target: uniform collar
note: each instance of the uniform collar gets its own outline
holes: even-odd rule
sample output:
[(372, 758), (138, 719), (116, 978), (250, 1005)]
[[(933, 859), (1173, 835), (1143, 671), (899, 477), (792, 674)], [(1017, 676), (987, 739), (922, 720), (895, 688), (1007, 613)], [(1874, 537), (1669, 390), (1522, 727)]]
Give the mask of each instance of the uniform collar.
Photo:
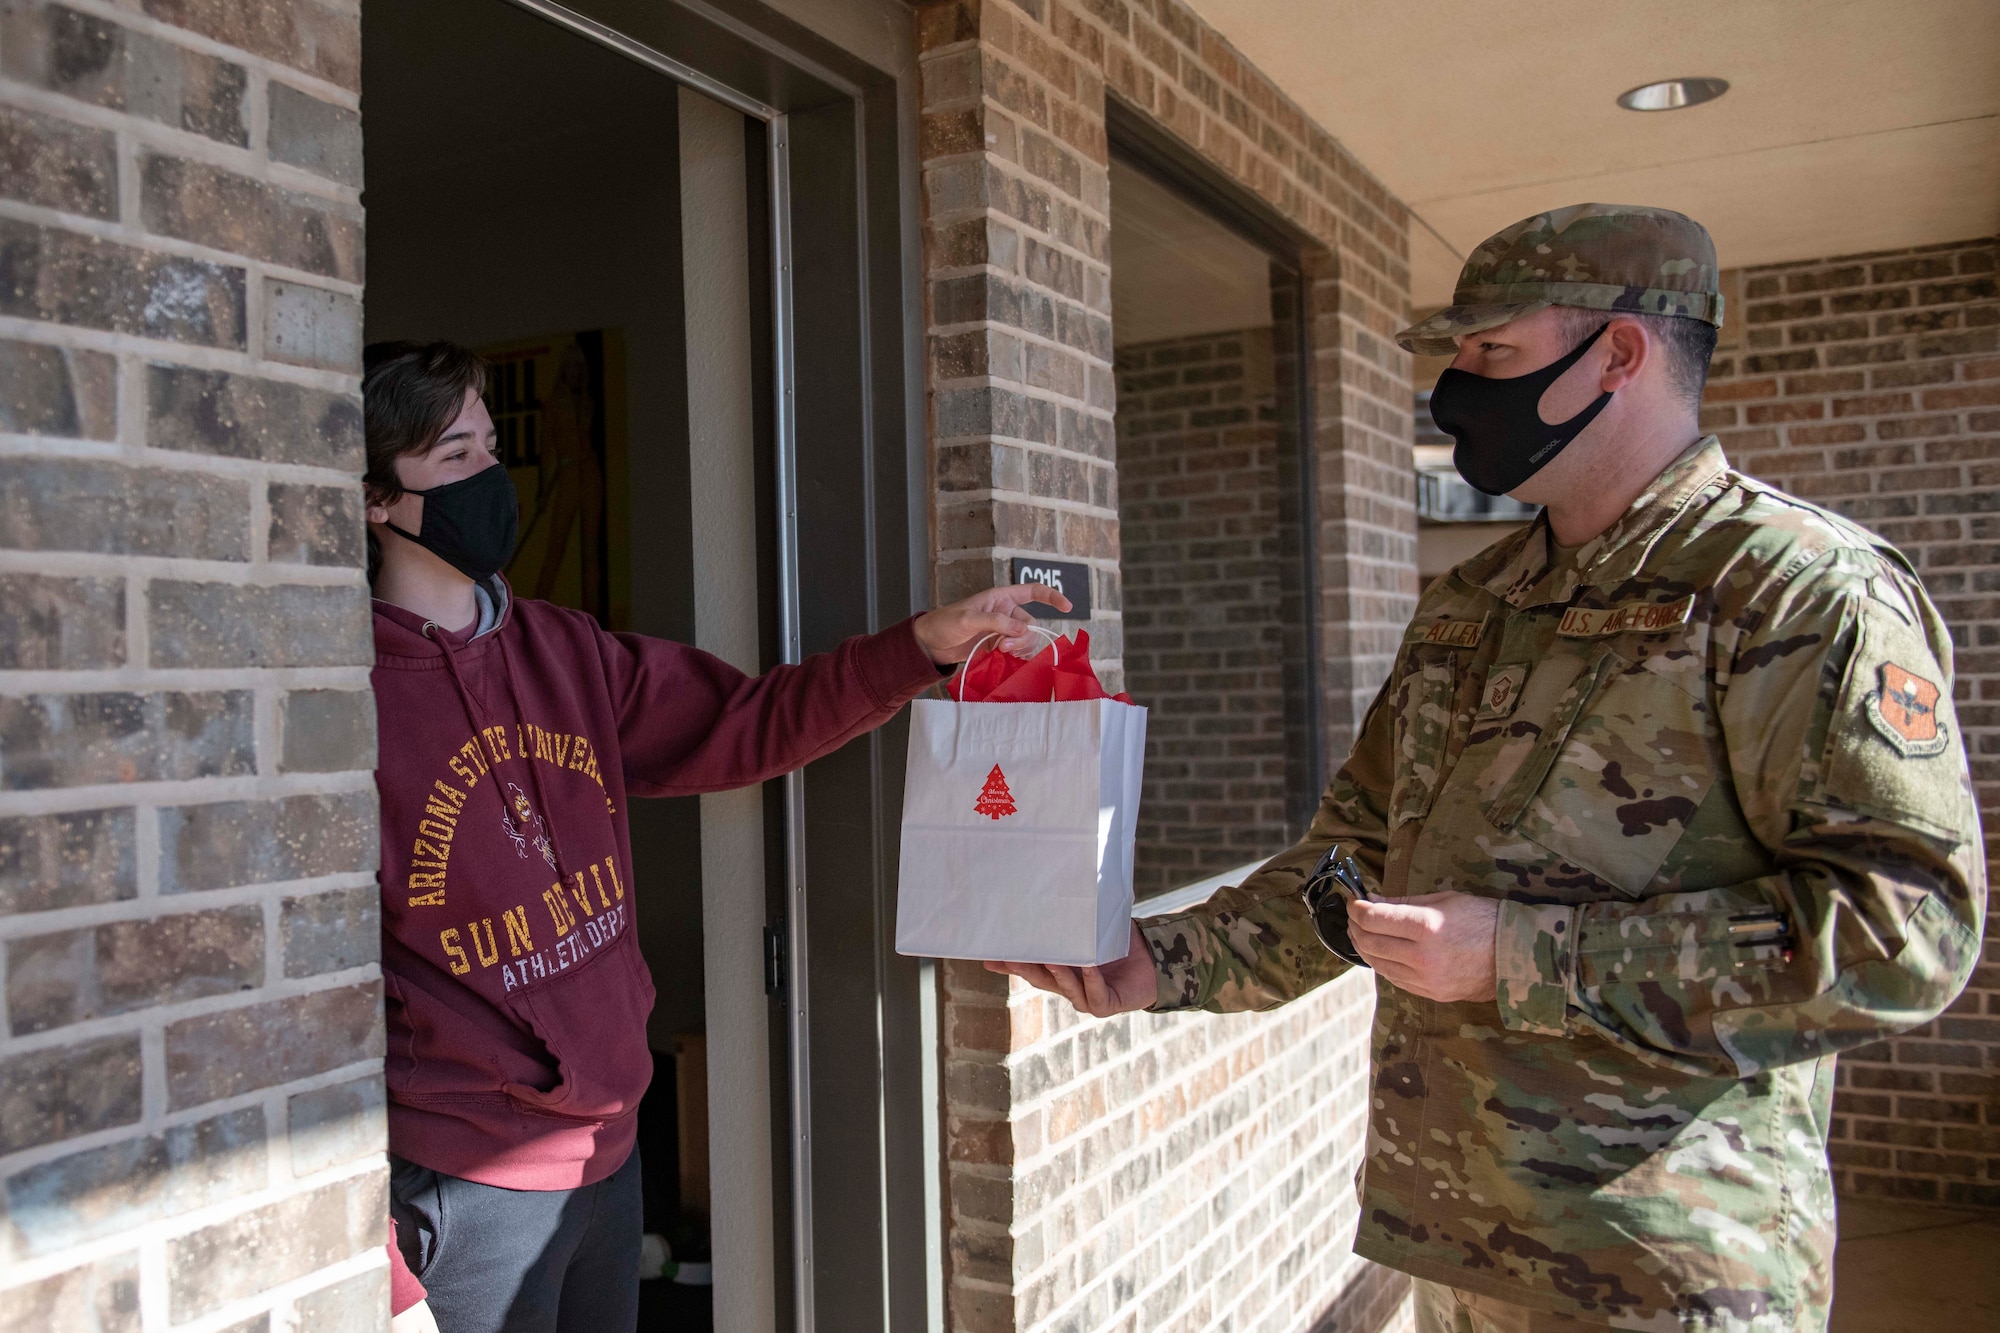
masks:
[(1634, 577), (1660, 537), (1710, 483), (1727, 471), (1728, 465), (1716, 436), (1699, 439), (1666, 467), (1613, 525), (1563, 558), (1556, 558), (1545, 510), (1523, 532), (1468, 562), (1461, 575), (1516, 607), (1568, 603), (1583, 586), (1612, 587)]

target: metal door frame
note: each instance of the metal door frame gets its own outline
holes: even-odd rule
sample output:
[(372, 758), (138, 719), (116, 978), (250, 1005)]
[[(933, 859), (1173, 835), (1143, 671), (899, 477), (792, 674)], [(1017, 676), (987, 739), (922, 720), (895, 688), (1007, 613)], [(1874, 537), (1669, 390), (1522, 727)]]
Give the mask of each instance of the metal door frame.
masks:
[[(886, 74), (871, 87), (801, 50), (796, 26), (783, 18), (758, 26), (701, 0), (655, 0), (648, 22), (628, 24), (634, 31), (658, 28), (661, 10), (679, 11), (704, 62), (737, 67), (738, 78), (730, 82), (559, 0), (504, 0), (765, 124), (768, 139), (771, 421), (775, 457), (778, 659), (796, 664), (806, 653), (801, 592), (793, 237), (792, 115), (800, 99), (826, 107), (829, 95), (852, 101), (860, 232), (872, 251), (885, 239), (869, 232), (869, 144), (880, 137), (880, 116), (871, 124), (869, 98), (881, 101)], [(801, 770), (783, 778), (785, 869), (785, 1003), (789, 1094), (793, 1326), (798, 1333), (813, 1333), (817, 1325), (813, 1181), (810, 978), (807, 882), (807, 774)], [(904, 466), (922, 473), (920, 382), (910, 255), (902, 254), (900, 326)], [(884, 1325), (915, 1325), (910, 1280), (895, 1273), (887, 1106), (881, 1107)], [(921, 1173), (924, 1220), (921, 1322), (929, 1328), (942, 1328), (942, 1205), (932, 1170)], [(909, 90), (891, 89), (897, 142), (895, 207), (905, 223), (912, 204)], [(865, 375), (870, 390), (881, 369), (876, 344), (887, 331), (873, 328), (868, 278), (880, 255), (858, 254)], [(927, 1058), (919, 1070), (923, 1156), (933, 1166), (939, 1161), (935, 1069)], [(931, 969), (921, 970), (914, 1027), (920, 1051), (934, 1041), (938, 1021)], [(907, 589), (912, 607), (928, 599), (927, 548), (913, 531), (902, 547), (908, 554)], [(874, 739), (870, 740), (877, 824), (888, 795), (879, 779), (885, 758), (894, 764), (893, 785), (900, 786), (900, 761)], [(861, 401), (864, 470), (873, 462), (876, 394), (864, 391)], [(868, 627), (880, 627), (881, 579), (867, 580)], [(620, 0), (571, 0), (599, 12), (634, 9)], [(900, 255), (907, 247), (906, 225), (890, 240)], [(768, 100), (743, 90), (760, 83), (775, 95)], [(878, 860), (873, 869), (879, 884), (890, 868)], [(865, 483), (872, 502), (875, 480), (871, 469)], [(864, 525), (875, 540), (873, 507)], [(777, 37), (768, 28), (791, 28), (796, 31)]]

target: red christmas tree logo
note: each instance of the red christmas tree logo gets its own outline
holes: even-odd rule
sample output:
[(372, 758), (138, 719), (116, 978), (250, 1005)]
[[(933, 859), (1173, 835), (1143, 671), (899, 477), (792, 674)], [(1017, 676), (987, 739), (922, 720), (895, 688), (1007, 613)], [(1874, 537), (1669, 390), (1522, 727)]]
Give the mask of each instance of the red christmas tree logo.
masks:
[(995, 764), (974, 807), (975, 811), (995, 820), (1018, 812), (1001, 768)]

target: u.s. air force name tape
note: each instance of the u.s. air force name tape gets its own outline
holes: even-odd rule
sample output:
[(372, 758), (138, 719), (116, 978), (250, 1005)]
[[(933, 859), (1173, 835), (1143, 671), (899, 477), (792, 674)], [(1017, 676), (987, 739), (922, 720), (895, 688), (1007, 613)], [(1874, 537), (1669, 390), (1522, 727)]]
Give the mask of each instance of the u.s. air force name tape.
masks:
[(1691, 594), (1670, 602), (1638, 602), (1603, 608), (1572, 607), (1566, 610), (1558, 628), (1561, 637), (1581, 638), (1599, 637), (1624, 632), (1661, 632), (1686, 623), (1691, 614), (1695, 598)]

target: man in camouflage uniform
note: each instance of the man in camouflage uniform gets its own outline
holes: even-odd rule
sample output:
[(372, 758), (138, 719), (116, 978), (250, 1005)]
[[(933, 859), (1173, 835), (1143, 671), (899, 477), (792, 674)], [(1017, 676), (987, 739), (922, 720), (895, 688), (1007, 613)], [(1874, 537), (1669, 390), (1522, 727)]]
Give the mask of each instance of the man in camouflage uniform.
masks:
[[(1301, 843), (1196, 909), (1136, 922), (1132, 955), (1100, 970), (999, 965), (1094, 1012), (1267, 1009), (1302, 995), (1347, 968), (1318, 940), (1300, 890), (1331, 846), (1351, 850), (1370, 898), (1349, 908), (1353, 947), (1377, 970), (1372, 1106), (1356, 1250), (1416, 1277), (1420, 1329), (1479, 1333), (1549, 1329), (1822, 1330), (1829, 1312), (1835, 1229), (1826, 1146), (1836, 1054), (1928, 1020), (1961, 990), (1979, 954), (1986, 883), (1980, 828), (1953, 702), (1947, 629), (1903, 556), (1862, 528), (1730, 470), (1714, 438), (1697, 439), (1696, 406), (1721, 309), (1712, 244), (1697, 223), (1665, 211), (1586, 204), (1527, 219), (1485, 242), (1466, 263), (1453, 306), (1399, 335), (1406, 349), (1455, 356), (1454, 371), (1500, 383), (1578, 357), (1550, 387), (1528, 432), (1592, 411), (1596, 419), (1510, 493), (1547, 507), (1535, 522), (1463, 564), (1429, 588), (1351, 754)], [(1478, 429), (1461, 436), (1461, 470), (1483, 462)]]

